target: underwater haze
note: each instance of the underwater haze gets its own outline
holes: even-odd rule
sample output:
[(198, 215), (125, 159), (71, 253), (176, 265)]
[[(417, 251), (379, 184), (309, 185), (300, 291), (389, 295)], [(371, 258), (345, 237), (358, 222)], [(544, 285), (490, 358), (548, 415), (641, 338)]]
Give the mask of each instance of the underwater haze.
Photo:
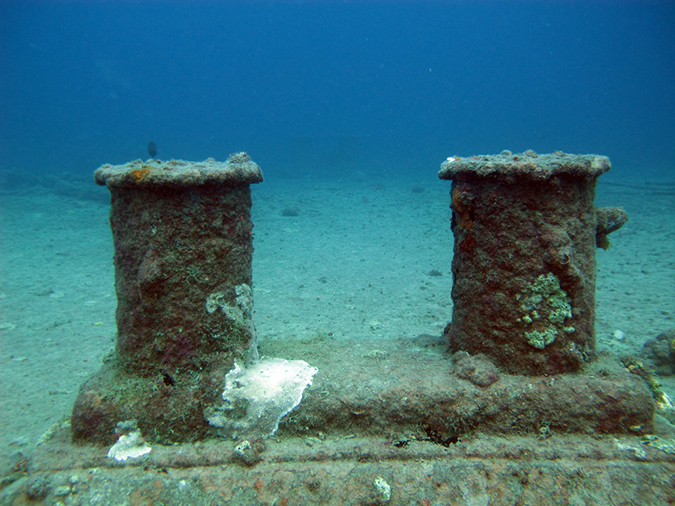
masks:
[[(366, 497), (320, 504), (397, 504), (496, 503), (659, 504), (672, 500), (675, 454), (675, 388), (675, 1), (624, 1), (66, 1), (0, 0), (0, 505), (14, 492), (44, 503), (119, 504), (147, 499), (168, 504), (302, 504), (312, 504), (331, 493), (349, 495), (362, 486)], [(235, 442), (204, 439), (190, 448), (155, 444), (195, 440), (232, 427), (212, 401), (226, 360), (257, 332), (257, 347), (244, 353), (306, 363), (296, 377), (313, 382), (279, 427), (279, 443), (237, 466)], [(445, 173), (510, 149), (508, 167), (531, 169), (535, 155), (558, 151), (609, 156), (613, 168), (597, 180), (566, 179), (577, 167), (566, 162), (554, 184), (460, 185), (438, 179), (441, 162)], [(489, 344), (498, 337), (514, 368), (531, 356), (545, 364), (592, 358), (578, 375), (537, 376), (505, 373), (510, 366), (448, 350), (457, 322), (469, 322)], [(103, 443), (136, 426), (154, 450), (125, 469), (101, 447), (71, 445), (71, 435), (100, 435)], [(197, 185), (196, 167), (217, 178), (246, 177), (246, 186), (172, 190), (160, 178)], [(92, 173), (102, 165), (137, 161), (128, 165), (129, 188), (96, 186)], [(147, 362), (98, 396), (98, 379), (130, 357)], [(606, 169), (605, 159), (556, 156), (538, 157), (534, 180), (560, 160), (585, 160), (594, 179)], [(234, 152), (228, 172), (216, 164), (166, 162), (171, 159), (224, 161)], [(660, 402), (658, 431), (651, 435), (651, 394)], [(119, 404), (102, 424), (97, 416), (111, 403)], [(212, 496), (203, 502), (188, 499), (197, 488)], [(524, 330), (509, 344), (504, 329)], [(610, 437), (618, 422), (631, 433)], [(97, 181), (117, 178), (109, 166)], [(269, 484), (288, 483), (289, 496)], [(228, 500), (235, 489), (250, 499)], [(218, 328), (200, 323), (213, 316)]]
[(611, 157), (615, 175), (666, 178), (674, 172), (675, 144), (675, 4), (671, 1), (442, 1), (262, 2), (3, 1), (0, 5), (0, 170), (89, 174), (100, 165), (148, 157), (147, 142), (155, 141), (160, 159), (224, 159), (232, 152), (247, 151), (268, 176), (338, 178), (355, 174), (433, 179), (440, 162), (448, 156), (515, 151), (598, 153)]

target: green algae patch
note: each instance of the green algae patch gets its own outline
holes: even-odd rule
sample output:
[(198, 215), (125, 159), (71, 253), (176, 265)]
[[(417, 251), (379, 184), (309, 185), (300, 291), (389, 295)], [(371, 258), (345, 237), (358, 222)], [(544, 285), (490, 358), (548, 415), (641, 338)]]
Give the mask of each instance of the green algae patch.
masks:
[(574, 328), (570, 326), (565, 326), (565, 321), (573, 316), (569, 296), (560, 286), (559, 280), (551, 271), (547, 275), (542, 274), (526, 287), (521, 297), (521, 308), (525, 313), (519, 320), (527, 326), (524, 335), (530, 345), (538, 349), (543, 349), (554, 342), (559, 332), (574, 332)]
[(534, 330), (530, 332), (525, 332), (525, 336), (527, 339), (529, 344), (534, 347), (538, 349), (544, 349), (546, 345), (552, 344), (555, 340), (557, 334), (557, 330), (553, 328), (548, 328), (542, 331), (538, 330)]

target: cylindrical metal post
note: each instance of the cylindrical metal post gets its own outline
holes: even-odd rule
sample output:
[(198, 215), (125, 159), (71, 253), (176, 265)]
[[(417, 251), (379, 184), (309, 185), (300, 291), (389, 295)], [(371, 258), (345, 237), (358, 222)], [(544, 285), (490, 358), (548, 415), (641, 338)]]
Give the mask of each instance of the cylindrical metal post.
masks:
[[(111, 435), (110, 426), (127, 418), (139, 420), (145, 435), (151, 427), (158, 435), (177, 440), (194, 439), (195, 433), (189, 429), (205, 430), (206, 424), (201, 411), (208, 399), (217, 398), (223, 385), (210, 383), (212, 376), (223, 378), (235, 358), (247, 359), (257, 355), (252, 314), (253, 301), (251, 287), (252, 233), (250, 184), (262, 181), (261, 169), (244, 153), (232, 155), (224, 164), (211, 159), (202, 162), (141, 160), (120, 166), (105, 165), (95, 172), (96, 183), (108, 186), (112, 199), (110, 221), (114, 239), (115, 285), (118, 301), (116, 320), (118, 332), (116, 354), (102, 373), (84, 385), (73, 412), (73, 427), (76, 438), (103, 439)], [(185, 423), (185, 416), (194, 417), (191, 423)]]
[(542, 155), (527, 151), (521, 155), (504, 152), (498, 155), (464, 158), (450, 157), (441, 165), (440, 178), (452, 180), (452, 228), (455, 238), (453, 263), (453, 321), (445, 328), (452, 350), (486, 354), (507, 372), (525, 374), (553, 374), (577, 370), (594, 353), (595, 283), (596, 214), (593, 205), (596, 179), (610, 168), (609, 158), (593, 155), (571, 155), (558, 152)]

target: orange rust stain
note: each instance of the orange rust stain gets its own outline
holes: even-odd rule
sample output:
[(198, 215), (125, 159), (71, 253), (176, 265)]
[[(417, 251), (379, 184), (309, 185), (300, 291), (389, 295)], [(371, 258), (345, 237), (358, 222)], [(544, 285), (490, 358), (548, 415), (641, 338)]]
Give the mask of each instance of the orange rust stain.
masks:
[(143, 168), (141, 169), (136, 169), (131, 171), (131, 176), (136, 183), (141, 183), (139, 182), (143, 181), (150, 171), (150, 169), (148, 168)]
[(133, 490), (129, 496), (130, 504), (133, 506), (139, 505), (154, 504), (158, 501), (162, 491), (163, 485), (162, 480), (156, 480), (151, 484), (145, 484)]
[(465, 214), (465, 215), (460, 216), (459, 226), (467, 230), (471, 230), (474, 224), (474, 222), (467, 217), (469, 216)]
[(452, 204), (454, 209), (457, 209), (460, 204), (460, 197), (461, 193), (459, 189), (460, 188), (456, 188), (452, 190)]
[(456, 212), (459, 219), (458, 222), (459, 226), (464, 229), (469, 230), (473, 227), (473, 222), (470, 217), (470, 209), (465, 203), (463, 199), (464, 194), (459, 188), (455, 188), (452, 192), (452, 209)]

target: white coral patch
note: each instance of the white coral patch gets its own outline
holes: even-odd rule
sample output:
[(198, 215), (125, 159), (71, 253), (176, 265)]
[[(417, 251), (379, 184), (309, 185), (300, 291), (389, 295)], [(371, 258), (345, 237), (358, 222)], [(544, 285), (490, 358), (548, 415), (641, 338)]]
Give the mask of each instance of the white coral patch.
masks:
[[(276, 432), (280, 420), (300, 403), (304, 391), (312, 382), (312, 378), (318, 369), (301, 360), (290, 361), (278, 358), (264, 358), (246, 368), (242, 367), (239, 363), (235, 363), (235, 368), (225, 376), (225, 389), (222, 395), (225, 404), (211, 410), (205, 414), (210, 424), (228, 430), (233, 437), (268, 437)], [(239, 407), (245, 407), (245, 413), (241, 413)]]
[(127, 435), (122, 435), (114, 445), (109, 450), (107, 456), (109, 458), (113, 458), (118, 461), (124, 461), (130, 458), (137, 458), (150, 452), (151, 448), (142, 437), (140, 430), (137, 429), (131, 432)]

